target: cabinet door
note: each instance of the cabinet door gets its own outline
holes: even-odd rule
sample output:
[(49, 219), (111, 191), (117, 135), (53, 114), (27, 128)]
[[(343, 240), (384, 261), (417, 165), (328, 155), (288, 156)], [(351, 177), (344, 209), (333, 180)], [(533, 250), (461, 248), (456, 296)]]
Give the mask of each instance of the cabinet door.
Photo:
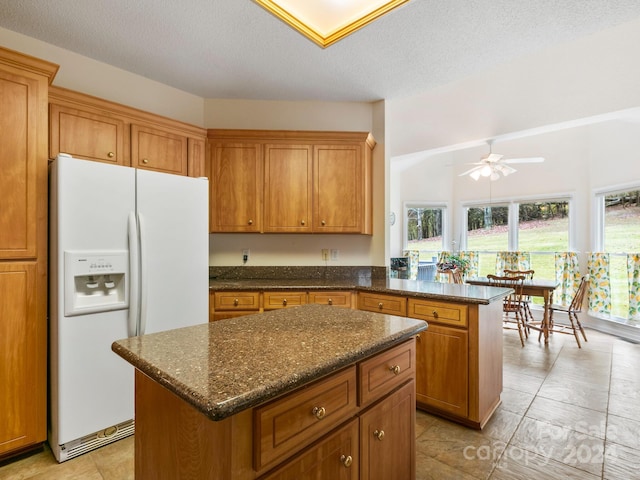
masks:
[(415, 383), (411, 381), (360, 416), (360, 450), (361, 462), (360, 466), (361, 480), (415, 479)]
[(417, 352), (416, 393), (418, 402), (464, 418), (468, 416), (469, 378), (468, 335), (467, 330), (448, 327), (430, 323), (428, 329), (420, 333), (416, 344)]
[(358, 455), (358, 435), (359, 431), (357, 418), (346, 425), (329, 435), (318, 444), (296, 456), (294, 460), (269, 475), (265, 476), (262, 480), (316, 480), (320, 479), (343, 480), (359, 480)]
[(205, 163), (206, 151), (206, 143), (204, 138), (188, 138), (188, 176), (193, 177), (205, 177), (206, 175)]
[(129, 161), (124, 151), (124, 142), (125, 132), (124, 121), (108, 116), (84, 111), (54, 104), (49, 105), (49, 122), (50, 140), (49, 153), (51, 158), (55, 158), (60, 153), (68, 153), (74, 157), (114, 164), (128, 165)]
[(154, 128), (132, 124), (131, 129), (131, 166), (138, 168), (153, 170), (168, 173), (188, 176), (188, 138), (185, 136)]
[[(37, 144), (38, 114), (37, 94), (38, 96), (38, 80), (0, 70), (0, 161), (0, 190), (2, 197), (0, 205), (0, 258), (32, 258), (36, 256), (37, 201), (37, 165), (39, 161)], [(39, 195), (46, 195), (45, 191)]]
[(261, 146), (257, 144), (229, 143), (212, 143), (210, 150), (211, 161), (210, 166), (211, 172), (209, 181), (210, 189), (210, 232), (260, 232), (262, 227), (263, 160)]
[(314, 185), (313, 226), (314, 232), (325, 233), (361, 233), (363, 228), (363, 189), (364, 175), (362, 169), (362, 154), (360, 146), (337, 146), (323, 145), (314, 147)]
[(23, 447), (44, 439), (46, 435), (46, 407), (46, 330), (38, 328), (36, 305), (36, 263), (0, 263), (0, 298), (2, 302), (0, 310), (0, 386), (0, 454)]
[(265, 208), (265, 232), (277, 232), (310, 233), (312, 229), (312, 148), (307, 145), (265, 145)]

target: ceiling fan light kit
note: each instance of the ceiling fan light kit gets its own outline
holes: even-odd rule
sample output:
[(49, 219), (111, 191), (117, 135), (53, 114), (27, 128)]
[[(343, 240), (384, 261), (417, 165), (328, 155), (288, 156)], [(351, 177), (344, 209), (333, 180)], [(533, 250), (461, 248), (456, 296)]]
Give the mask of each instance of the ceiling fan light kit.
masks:
[(492, 142), (489, 142), (490, 151), (489, 154), (482, 156), (479, 162), (471, 163), (474, 167), (460, 174), (459, 176), (469, 175), (473, 180), (477, 181), (482, 177), (487, 177), (492, 181), (498, 180), (501, 176), (505, 177), (518, 171), (514, 168), (506, 164), (527, 163), (540, 163), (544, 161), (544, 158), (540, 157), (504, 158), (504, 155), (491, 153)]

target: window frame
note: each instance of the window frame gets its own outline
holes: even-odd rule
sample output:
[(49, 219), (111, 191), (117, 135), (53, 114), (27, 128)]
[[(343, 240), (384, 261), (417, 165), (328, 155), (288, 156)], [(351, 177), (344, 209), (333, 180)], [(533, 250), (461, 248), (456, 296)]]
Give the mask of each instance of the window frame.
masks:
[(448, 202), (413, 202), (403, 202), (403, 250), (409, 250), (410, 248), (408, 244), (408, 223), (409, 219), (406, 211), (411, 208), (432, 209), (442, 209), (442, 246), (441, 250), (445, 250), (445, 245), (450, 244), (450, 238), (451, 236), (449, 226), (451, 224), (450, 219), (450, 210)]
[[(591, 226), (591, 242), (594, 252), (605, 252), (605, 197), (612, 194), (621, 193), (628, 191), (640, 190), (640, 181), (630, 183), (592, 189), (592, 209), (595, 219)], [(611, 253), (621, 253), (619, 252), (608, 252)]]

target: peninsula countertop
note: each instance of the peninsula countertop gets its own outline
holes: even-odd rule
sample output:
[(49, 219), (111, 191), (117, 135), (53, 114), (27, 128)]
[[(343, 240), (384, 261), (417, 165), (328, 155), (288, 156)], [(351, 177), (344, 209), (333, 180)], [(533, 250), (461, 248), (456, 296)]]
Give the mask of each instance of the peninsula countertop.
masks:
[(238, 280), (210, 279), (209, 284), (211, 290), (221, 291), (310, 290), (351, 290), (408, 296), (418, 298), (423, 298), (472, 304), (487, 304), (501, 300), (512, 290), (498, 287), (479, 286), (466, 284), (456, 284), (387, 278), (388, 279), (375, 279), (364, 277), (353, 279), (245, 279)]
[(391, 347), (426, 329), (428, 325), (424, 321), (389, 315), (317, 305), (307, 305), (299, 307), (273, 311), (120, 340), (113, 343), (112, 350), (145, 374), (183, 399), (212, 420), (221, 420), (264, 402)]

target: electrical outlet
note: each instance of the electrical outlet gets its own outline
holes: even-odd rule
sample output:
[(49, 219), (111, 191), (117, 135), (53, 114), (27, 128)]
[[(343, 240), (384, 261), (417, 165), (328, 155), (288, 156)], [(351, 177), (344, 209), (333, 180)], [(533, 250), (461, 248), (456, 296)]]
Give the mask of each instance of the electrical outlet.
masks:
[(242, 259), (243, 263), (246, 263), (249, 259), (250, 250), (248, 249), (243, 249), (242, 252)]
[(322, 260), (327, 261), (329, 260), (329, 249), (322, 249), (321, 252)]
[(339, 250), (337, 249), (331, 249), (330, 254), (331, 259), (332, 261), (336, 261), (339, 260)]

